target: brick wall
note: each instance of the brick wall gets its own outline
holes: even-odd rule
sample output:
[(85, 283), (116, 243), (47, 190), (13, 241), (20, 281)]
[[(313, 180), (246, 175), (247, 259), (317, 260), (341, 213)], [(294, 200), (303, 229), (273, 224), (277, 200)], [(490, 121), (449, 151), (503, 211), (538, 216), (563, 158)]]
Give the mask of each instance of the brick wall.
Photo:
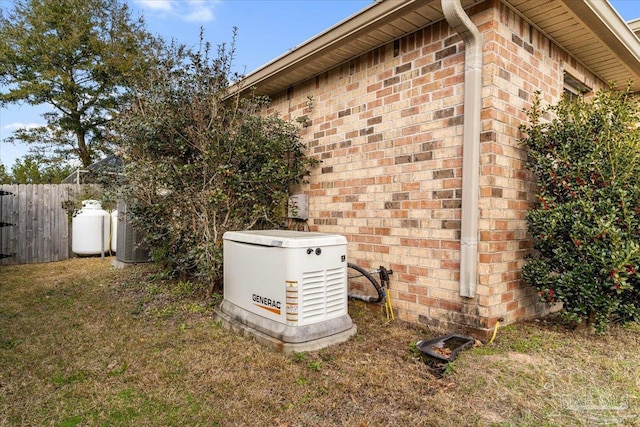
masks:
[(532, 174), (525, 170), (526, 154), (519, 145), (520, 134), (518, 126), (528, 120), (524, 111), (532, 105), (536, 91), (540, 91), (544, 103), (555, 103), (563, 93), (564, 72), (568, 71), (595, 89), (602, 88), (603, 84), (581, 67), (564, 51), (503, 4), (497, 1), (492, 4), (492, 21), (481, 26), (484, 35), (483, 118), (483, 131), (481, 137), (481, 152), (479, 273), (481, 285), (478, 289), (479, 314), (488, 322), (482, 326), (491, 328), (500, 317), (508, 323), (518, 319), (530, 317), (545, 310), (538, 300), (532, 288), (525, 286), (521, 279), (521, 268), (532, 243), (527, 238), (525, 214), (534, 198), (535, 184)]
[(310, 177), (310, 183), (293, 190), (309, 194), (311, 230), (343, 234), (349, 241), (349, 260), (369, 268), (384, 265), (394, 270), (391, 285), (394, 306), (402, 319), (442, 329), (476, 332), (489, 331), (499, 318), (508, 323), (542, 311), (533, 290), (523, 285), (520, 274), (524, 256), (530, 248), (524, 217), (536, 189), (531, 175), (523, 169), (526, 155), (519, 147), (519, 125), (527, 119), (523, 110), (531, 105), (536, 90), (542, 91), (545, 102), (554, 102), (562, 94), (564, 66), (595, 83), (595, 79), (573, 62), (567, 54), (498, 1), (488, 1), (468, 11), (483, 35), (483, 103), (482, 114), (478, 285), (476, 299), (459, 297), (459, 269), (464, 63), (464, 44), (444, 20), (383, 46), (272, 97), (273, 103), (267, 112), (291, 119), (307, 116), (311, 122), (301, 132), (311, 155), (323, 161)]

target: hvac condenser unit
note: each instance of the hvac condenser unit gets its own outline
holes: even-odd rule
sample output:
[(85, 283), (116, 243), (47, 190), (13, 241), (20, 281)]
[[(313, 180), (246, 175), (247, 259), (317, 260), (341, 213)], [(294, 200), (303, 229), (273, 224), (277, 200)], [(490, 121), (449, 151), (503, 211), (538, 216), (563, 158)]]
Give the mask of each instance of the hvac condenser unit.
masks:
[(264, 343), (274, 344), (280, 348), (302, 351), (315, 350), (331, 344), (344, 341), (356, 331), (348, 314), (346, 240), (344, 236), (330, 234), (281, 230), (250, 231), (228, 232), (224, 234), (224, 299), (216, 315), (219, 319), (233, 327), (251, 333)]
[(118, 215), (117, 213), (116, 242), (116, 259), (123, 263), (141, 263), (150, 261), (150, 253), (148, 249), (142, 245), (143, 236), (141, 232), (133, 226), (131, 219), (131, 214), (128, 210), (127, 203), (123, 200), (119, 200), (117, 206)]

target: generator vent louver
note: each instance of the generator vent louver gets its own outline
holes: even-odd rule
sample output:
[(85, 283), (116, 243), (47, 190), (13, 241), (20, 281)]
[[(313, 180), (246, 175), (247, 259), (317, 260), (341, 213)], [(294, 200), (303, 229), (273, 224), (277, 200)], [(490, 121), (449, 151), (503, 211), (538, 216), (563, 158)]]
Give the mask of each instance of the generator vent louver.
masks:
[(305, 321), (320, 320), (336, 312), (345, 310), (346, 302), (344, 298), (345, 280), (344, 269), (339, 268), (325, 270), (308, 272), (302, 273), (302, 284), (301, 288), (302, 296), (301, 320)]

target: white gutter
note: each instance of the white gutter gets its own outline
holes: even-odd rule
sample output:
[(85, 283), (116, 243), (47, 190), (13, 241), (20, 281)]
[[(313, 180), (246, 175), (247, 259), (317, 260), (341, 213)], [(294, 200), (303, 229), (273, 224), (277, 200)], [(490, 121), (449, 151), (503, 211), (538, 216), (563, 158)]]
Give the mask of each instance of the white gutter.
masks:
[(482, 36), (463, 9), (460, 0), (441, 0), (444, 17), (450, 26), (454, 28), (464, 42), (465, 48), (464, 105), (462, 187), (461, 237), (460, 262), (460, 295), (471, 298), (475, 296), (477, 280), (478, 248), (479, 190), (479, 162), (481, 123), (480, 114), (482, 103), (481, 95), (482, 79)]
[[(638, 39), (633, 30), (629, 31), (631, 29), (629, 23), (625, 22), (619, 14), (608, 1), (594, 0), (582, 0), (586, 4), (606, 27), (624, 47), (624, 48), (636, 62), (640, 62), (640, 55)], [(625, 84), (627, 82), (619, 82)], [(622, 53), (627, 53), (623, 51)]]

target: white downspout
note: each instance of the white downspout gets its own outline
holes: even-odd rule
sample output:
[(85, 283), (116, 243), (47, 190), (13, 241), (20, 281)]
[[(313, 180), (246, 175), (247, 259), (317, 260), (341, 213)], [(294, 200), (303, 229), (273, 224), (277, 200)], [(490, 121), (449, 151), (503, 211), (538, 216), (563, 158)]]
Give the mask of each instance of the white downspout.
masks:
[(460, 0), (441, 0), (444, 17), (448, 23), (460, 36), (464, 42), (465, 48), (464, 104), (462, 187), (461, 231), (460, 268), (460, 295), (466, 297), (474, 297), (476, 290), (478, 255), (479, 185), (479, 159), (481, 124), (480, 115), (482, 103), (481, 93), (482, 83), (482, 36), (463, 9)]

